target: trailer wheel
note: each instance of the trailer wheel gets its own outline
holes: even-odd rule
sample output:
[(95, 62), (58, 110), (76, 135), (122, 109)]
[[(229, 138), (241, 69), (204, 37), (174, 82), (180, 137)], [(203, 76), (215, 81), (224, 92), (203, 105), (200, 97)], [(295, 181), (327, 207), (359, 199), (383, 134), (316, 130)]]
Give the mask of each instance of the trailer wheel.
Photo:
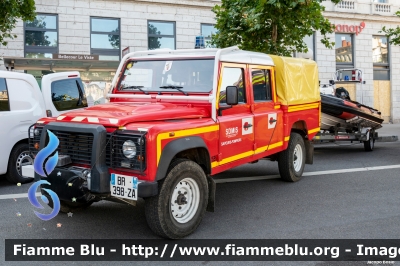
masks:
[(371, 137), (370, 137), (368, 141), (364, 141), (364, 147), (365, 151), (373, 151), (374, 147), (374, 145), (375, 139)]
[(304, 141), (301, 135), (297, 133), (292, 132), (290, 136), (289, 144), (286, 150), (279, 153), (278, 164), (280, 175), (282, 180), (289, 182), (294, 182), (299, 181), (303, 173), (305, 164), (306, 155)]
[(177, 159), (171, 165), (166, 178), (159, 182), (159, 194), (155, 196), (145, 199), (145, 212), (147, 223), (154, 233), (165, 238), (176, 239), (182, 238), (192, 233), (199, 225), (203, 217), (206, 210), (208, 195), (208, 185), (205, 173), (201, 167), (195, 162), (185, 159)]

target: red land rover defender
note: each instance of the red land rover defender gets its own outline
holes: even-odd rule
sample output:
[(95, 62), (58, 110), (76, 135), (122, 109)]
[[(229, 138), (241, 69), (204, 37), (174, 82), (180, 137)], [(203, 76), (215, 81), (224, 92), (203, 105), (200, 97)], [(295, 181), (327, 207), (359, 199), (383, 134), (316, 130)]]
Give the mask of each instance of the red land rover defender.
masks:
[(221, 49), (179, 50), (156, 50), (130, 53), (123, 58), (117, 71), (109, 95), (110, 103), (94, 106), (81, 110), (69, 112), (55, 118), (43, 118), (35, 124), (31, 141), (34, 155), (47, 145), (48, 138), (47, 129), (55, 134), (60, 142), (58, 147), (59, 161), (55, 169), (46, 178), (35, 174), (35, 179), (47, 180), (51, 185), (43, 187), (56, 191), (61, 201), (61, 212), (68, 212), (85, 208), (99, 200), (112, 200), (134, 205), (139, 197), (145, 199), (145, 214), (150, 228), (158, 235), (168, 238), (181, 238), (190, 234), (198, 227), (206, 210), (213, 211), (216, 186), (212, 176), (230, 168), (262, 159), (269, 159), (278, 162), (281, 178), (286, 181), (298, 181), (302, 175), (305, 163), (313, 163), (313, 147), (310, 141), (319, 130), (320, 116), (320, 101), (317, 65), (311, 60), (287, 58), (240, 50), (236, 47)]

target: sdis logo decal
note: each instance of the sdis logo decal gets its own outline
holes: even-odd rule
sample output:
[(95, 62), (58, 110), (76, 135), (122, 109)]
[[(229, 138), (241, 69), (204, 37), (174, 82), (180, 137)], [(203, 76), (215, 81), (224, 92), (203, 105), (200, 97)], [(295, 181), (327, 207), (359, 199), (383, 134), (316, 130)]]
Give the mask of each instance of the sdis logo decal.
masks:
[[(47, 129), (47, 133), (49, 137), (49, 141), (48, 145), (41, 150), (37, 155), (34, 161), (34, 169), (36, 173), (46, 178), (54, 169), (57, 164), (58, 160), (58, 151), (51, 157), (49, 157), (57, 148), (59, 144), (58, 138), (51, 132)], [(42, 189), (47, 192), (51, 199), (53, 203), (53, 211), (49, 214), (44, 214), (34, 211), (35, 214), (41, 219), (46, 221), (51, 219), (55, 217), (59, 213), (60, 207), (60, 202), (59, 198), (55, 192), (49, 189)], [(35, 196), (37, 189), (40, 185), (50, 185), (50, 183), (44, 180), (40, 180), (32, 184), (28, 191), (28, 198), (32, 205), (37, 208), (42, 209), (44, 208), (38, 201)], [(49, 202), (48, 198), (44, 195), (42, 195), (41, 198), (44, 203), (48, 204)], [(47, 157), (48, 159), (45, 165), (44, 164)]]

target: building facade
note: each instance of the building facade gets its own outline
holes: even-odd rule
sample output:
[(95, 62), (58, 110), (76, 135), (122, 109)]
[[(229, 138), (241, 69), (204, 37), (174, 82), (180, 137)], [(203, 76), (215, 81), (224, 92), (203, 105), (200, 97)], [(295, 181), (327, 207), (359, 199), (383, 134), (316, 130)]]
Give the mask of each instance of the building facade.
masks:
[[(84, 81), (94, 94), (107, 90), (117, 68), (121, 56), (128, 52), (161, 48), (182, 49), (195, 47), (195, 37), (201, 34), (207, 38), (214, 32), (215, 15), (211, 10), (220, 0), (119, 0), (115, 1), (93, 0), (36, 0), (37, 19), (32, 22), (19, 22), (13, 32), (19, 37), (10, 41), (6, 47), (0, 47), (0, 69), (18, 70), (33, 74), (39, 82), (42, 75), (56, 71), (79, 70)], [(386, 36), (380, 32), (383, 26), (394, 27), (400, 24), (400, 19), (394, 13), (400, 9), (400, 0), (343, 0), (336, 6), (329, 0), (323, 3), (327, 9), (324, 14), (335, 26), (335, 32), (328, 37), (335, 42), (335, 49), (328, 49), (320, 42), (321, 36), (318, 32), (304, 39), (309, 47), (309, 53), (296, 55), (313, 59), (318, 63), (321, 83), (327, 83), (331, 79), (338, 79), (334, 75), (337, 69), (362, 69), (364, 82), (337, 84), (348, 89), (352, 98), (379, 109), (387, 122), (400, 123), (400, 46), (389, 45)], [(353, 72), (345, 71), (341, 79), (351, 76)]]

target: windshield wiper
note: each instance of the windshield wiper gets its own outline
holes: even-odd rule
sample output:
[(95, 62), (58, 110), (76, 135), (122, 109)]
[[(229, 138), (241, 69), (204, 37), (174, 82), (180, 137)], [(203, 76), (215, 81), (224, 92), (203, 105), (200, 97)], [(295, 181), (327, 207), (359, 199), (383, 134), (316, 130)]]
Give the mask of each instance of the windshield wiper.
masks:
[(145, 91), (141, 89), (145, 86), (126, 86), (128, 87), (124, 87), (120, 88), (120, 90), (131, 89), (137, 89), (141, 91), (145, 94), (147, 95), (150, 94), (146, 91)]
[(180, 89), (184, 87), (179, 86), (169, 85), (168, 85), (166, 86), (162, 86), (158, 88), (167, 89), (175, 89), (183, 93), (183, 94), (187, 96), (188, 94), (188, 93)]

